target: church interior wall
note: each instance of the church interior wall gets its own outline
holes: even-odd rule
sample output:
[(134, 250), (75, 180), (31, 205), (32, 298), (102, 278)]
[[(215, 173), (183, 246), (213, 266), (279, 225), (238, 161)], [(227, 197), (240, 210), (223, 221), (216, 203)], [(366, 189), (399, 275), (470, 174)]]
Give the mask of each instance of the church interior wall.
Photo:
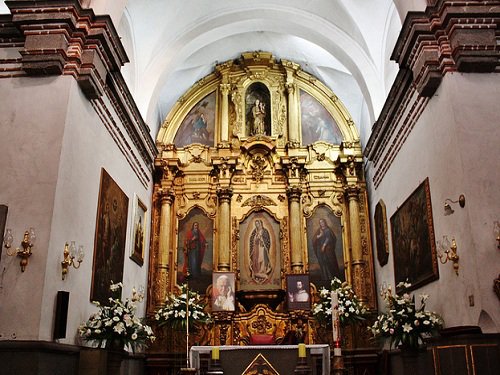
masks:
[[(386, 203), (388, 221), (406, 199), (425, 178), (429, 178), (430, 184), (435, 240), (441, 240), (443, 235), (456, 239), (459, 257), (459, 276), (455, 274), (450, 263), (439, 265), (439, 279), (420, 288), (416, 291), (432, 296), (428, 302), (429, 309), (442, 312), (447, 326), (466, 325), (478, 325), (480, 312), (484, 310), (495, 322), (498, 331), (500, 320), (497, 298), (493, 291), (493, 281), (497, 276), (499, 255), (495, 245), (493, 230), (494, 215), (497, 206), (493, 204), (500, 180), (497, 175), (484, 167), (484, 162), (498, 160), (498, 153), (494, 144), (498, 136), (498, 130), (484, 97), (497, 97), (498, 78), (493, 75), (475, 75), (455, 73), (447, 75), (433, 97), (428, 103), (391, 165), (379, 186), (375, 187), (370, 176), (375, 168), (369, 162), (367, 170), (372, 212), (380, 198)], [(383, 267), (376, 263), (378, 287), (384, 282), (394, 285), (393, 245), (389, 226), (390, 255), (388, 264)], [(453, 204), (454, 214), (445, 217), (443, 207), (446, 197), (456, 201), (461, 193), (467, 198), (465, 208)], [(474, 300), (474, 305), (470, 307), (469, 300), (470, 295)], [(485, 331), (492, 329), (484, 326)]]
[[(19, 246), (21, 232), (33, 225), (37, 232), (37, 241), (25, 272), (21, 274), (18, 258), (2, 255), (2, 288), (0, 307), (2, 316), (17, 316), (20, 306), (27, 306), (27, 313), (12, 321), (0, 320), (0, 333), (5, 337), (51, 341), (52, 337), (55, 301), (58, 290), (70, 291), (67, 337), (59, 342), (75, 344), (77, 327), (96, 309), (89, 300), (92, 277), (94, 238), (101, 169), (105, 169), (129, 198), (124, 270), (124, 295), (130, 295), (132, 287), (145, 287), (147, 280), (147, 261), (141, 268), (129, 258), (131, 251), (131, 237), (134, 194), (148, 207), (146, 213), (149, 223), (150, 211), (151, 182), (145, 183), (139, 179), (96, 110), (97, 104), (88, 101), (74, 79), (68, 76), (43, 78), (32, 78), (0, 81), (8, 94), (3, 97), (12, 99), (2, 103), (2, 113), (6, 113), (11, 122), (1, 128), (5, 157), (0, 162), (1, 169), (13, 178), (3, 180), (5, 185), (1, 190), (0, 200), (9, 206), (7, 227), (13, 229), (15, 240), (14, 245)], [(85, 248), (85, 257), (79, 270), (71, 268), (65, 280), (61, 279), (61, 262), (65, 242), (73, 241)], [(124, 129), (108, 100), (103, 100), (101, 104), (109, 110), (109, 116), (124, 134)], [(145, 314), (145, 304), (139, 304), (138, 314)], [(147, 244), (144, 259), (148, 257)], [(149, 169), (142, 162), (142, 168)]]

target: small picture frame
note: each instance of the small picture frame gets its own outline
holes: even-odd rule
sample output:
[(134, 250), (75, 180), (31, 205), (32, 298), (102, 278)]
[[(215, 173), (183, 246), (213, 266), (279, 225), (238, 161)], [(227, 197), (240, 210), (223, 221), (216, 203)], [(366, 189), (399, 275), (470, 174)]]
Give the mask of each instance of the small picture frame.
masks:
[(310, 310), (310, 302), (311, 298), (310, 293), (310, 288), (309, 275), (305, 274), (292, 274), (286, 276), (287, 304), (289, 310)]
[(147, 209), (146, 205), (142, 202), (136, 194), (134, 194), (133, 215), (132, 225), (131, 246), (131, 252), (130, 259), (131, 259), (140, 266), (142, 266), (144, 262), (144, 254), (146, 238), (146, 228), (147, 230), (146, 221), (146, 215)]
[(212, 311), (235, 311), (235, 273), (231, 272), (213, 272), (212, 277)]

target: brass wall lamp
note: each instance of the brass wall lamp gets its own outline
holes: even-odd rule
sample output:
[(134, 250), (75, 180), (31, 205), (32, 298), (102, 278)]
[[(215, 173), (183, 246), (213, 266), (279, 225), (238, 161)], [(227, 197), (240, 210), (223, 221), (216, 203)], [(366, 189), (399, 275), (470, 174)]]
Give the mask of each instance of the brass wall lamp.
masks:
[(4, 246), (7, 250), (6, 252), (8, 256), (12, 256), (16, 255), (21, 258), (20, 265), (22, 273), (28, 264), (28, 260), (32, 253), (32, 248), (36, 240), (36, 235), (35, 230), (32, 226), (30, 229), (24, 232), (23, 240), (21, 242), (21, 248), (17, 248), (11, 251), (9, 250), (11, 247), (14, 240), (13, 235), (11, 229), (7, 229), (4, 239)]
[(444, 235), (442, 241), (438, 241), (438, 246), (441, 251), (438, 255), (441, 263), (444, 264), (450, 261), (453, 263), (453, 267), (457, 276), (458, 276), (459, 262), (459, 257), (457, 254), (457, 247), (456, 242), (454, 238), (452, 238), (451, 243), (448, 239), (448, 236)]
[(450, 215), (454, 213), (454, 211), (450, 204), (451, 203), (459, 203), (460, 208), (464, 208), (465, 204), (465, 197), (462, 193), (459, 197), (460, 198), (456, 201), (449, 199), (450, 198), (445, 199), (444, 208), (444, 215), (446, 216)]
[[(83, 245), (80, 245), (77, 251), (75, 241), (71, 241), (70, 246), (66, 241), (63, 253), (63, 261), (61, 261), (62, 271), (62, 280), (65, 280), (66, 275), (69, 271), (69, 267), (72, 266), (76, 269), (79, 268), (84, 257)], [(78, 263), (78, 265), (75, 264)]]

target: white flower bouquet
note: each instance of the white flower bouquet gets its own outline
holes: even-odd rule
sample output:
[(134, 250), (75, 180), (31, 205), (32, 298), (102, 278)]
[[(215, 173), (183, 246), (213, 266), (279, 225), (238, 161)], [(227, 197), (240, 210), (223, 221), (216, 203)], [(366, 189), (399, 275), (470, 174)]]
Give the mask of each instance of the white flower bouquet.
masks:
[[(155, 319), (160, 327), (166, 325), (176, 328), (186, 328), (187, 316), (189, 313), (189, 326), (194, 327), (198, 324), (205, 324), (211, 322), (211, 315), (203, 310), (205, 306), (202, 302), (201, 296), (196, 292), (188, 289), (186, 284), (182, 284), (178, 295), (174, 294), (170, 294), (167, 298), (166, 304), (155, 312)], [(189, 301), (187, 298), (189, 293)]]
[[(370, 329), (374, 337), (390, 338), (390, 346), (400, 347), (403, 349), (418, 349), (420, 343), (426, 337), (432, 336), (443, 326), (443, 319), (437, 314), (433, 312), (425, 310), (425, 303), (428, 298), (428, 295), (420, 295), (420, 307), (416, 308), (415, 297), (406, 293), (400, 296), (392, 293), (390, 285), (383, 293), (384, 300), (386, 301), (387, 313), (380, 314)], [(398, 284), (397, 288), (402, 287), (407, 288), (412, 285), (404, 282)]]
[(319, 290), (319, 301), (313, 304), (312, 311), (313, 316), (323, 325), (331, 326), (332, 322), (332, 303), (331, 294), (333, 290), (337, 293), (340, 326), (345, 326), (350, 323), (354, 323), (365, 319), (367, 312), (366, 308), (358, 299), (351, 287), (347, 282), (341, 282), (338, 278), (334, 278), (331, 282), (331, 288), (327, 289), (323, 287)]
[(117, 298), (109, 297), (109, 304), (105, 305), (94, 301), (93, 304), (97, 306), (99, 311), (91, 315), (89, 319), (80, 325), (78, 332), (83, 340), (97, 343), (99, 347), (113, 347), (121, 350), (128, 346), (132, 351), (147, 346), (148, 342), (153, 342), (155, 337), (150, 326), (144, 324), (144, 320), (135, 316), (137, 303), (143, 301), (143, 295), (134, 290), (131, 297), (122, 302), (121, 297), (122, 282), (115, 284), (111, 284), (110, 289)]

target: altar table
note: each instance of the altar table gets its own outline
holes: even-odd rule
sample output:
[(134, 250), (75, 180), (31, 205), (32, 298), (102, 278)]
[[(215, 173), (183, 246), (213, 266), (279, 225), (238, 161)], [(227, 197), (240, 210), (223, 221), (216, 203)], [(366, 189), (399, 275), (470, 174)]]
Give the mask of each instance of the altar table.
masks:
[[(224, 371), (224, 375), (241, 375), (246, 368), (251, 364), (253, 360), (258, 354), (262, 354), (271, 365), (278, 371), (280, 375), (289, 375), (294, 373), (298, 358), (298, 345), (251, 345), (249, 346), (219, 346), (220, 360), (220, 364)], [(313, 375), (330, 375), (330, 347), (326, 344), (318, 345), (306, 345), (307, 357), (307, 361), (312, 370)], [(211, 355), (212, 346), (193, 346), (190, 350), (190, 362), (192, 367), (197, 369), (199, 375), (205, 374)]]

